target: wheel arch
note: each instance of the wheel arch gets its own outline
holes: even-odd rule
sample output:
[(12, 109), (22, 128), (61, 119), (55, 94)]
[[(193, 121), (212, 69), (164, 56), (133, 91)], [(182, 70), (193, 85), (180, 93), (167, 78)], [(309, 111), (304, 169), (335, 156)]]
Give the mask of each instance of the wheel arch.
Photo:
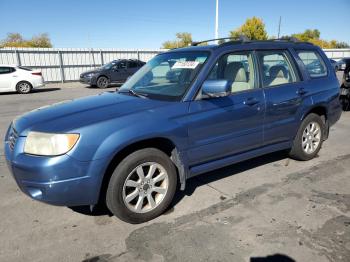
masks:
[(324, 136), (325, 140), (328, 138), (329, 132), (328, 114), (328, 110), (326, 106), (324, 105), (316, 105), (313, 107), (302, 116), (301, 121), (303, 121), (309, 114), (313, 113), (318, 115), (321, 117), (325, 124)]
[(100, 188), (99, 198), (99, 202), (104, 201), (108, 185), (113, 172), (120, 162), (127, 156), (133, 152), (141, 149), (148, 148), (154, 148), (158, 149), (168, 155), (169, 157), (175, 165), (177, 170), (178, 178), (181, 184), (181, 189), (184, 189), (185, 182), (184, 165), (181, 155), (174, 142), (168, 138), (162, 137), (155, 137), (137, 141), (132, 143), (128, 145), (116, 152), (109, 162), (105, 171), (103, 175), (102, 182)]

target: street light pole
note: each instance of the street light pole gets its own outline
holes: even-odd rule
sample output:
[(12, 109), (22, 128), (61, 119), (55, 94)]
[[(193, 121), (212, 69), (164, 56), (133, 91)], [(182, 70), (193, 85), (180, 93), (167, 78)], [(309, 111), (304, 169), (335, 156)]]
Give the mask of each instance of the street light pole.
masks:
[[(219, 37), (218, 28), (218, 19), (219, 13), (218, 8), (219, 10), (219, 0), (216, 0), (216, 12), (215, 27), (215, 39), (217, 39)], [(216, 40), (216, 45), (217, 43), (218, 45), (218, 40)]]

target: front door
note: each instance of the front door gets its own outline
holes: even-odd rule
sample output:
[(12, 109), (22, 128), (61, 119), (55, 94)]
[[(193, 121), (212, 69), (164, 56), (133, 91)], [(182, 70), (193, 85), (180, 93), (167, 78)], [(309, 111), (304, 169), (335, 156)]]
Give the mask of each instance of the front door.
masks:
[(256, 68), (252, 51), (226, 54), (219, 59), (209, 75), (207, 80), (224, 79), (232, 81), (231, 94), (225, 97), (211, 98), (202, 97), (190, 103), (189, 113), (191, 120), (189, 126), (189, 141), (190, 147), (188, 151), (188, 158), (191, 165), (196, 165), (220, 159), (237, 154), (252, 150), (261, 146), (263, 142), (263, 130), (264, 108), (265, 104), (263, 90), (258, 87)]
[(116, 65), (112, 67), (111, 77), (111, 81), (114, 82), (123, 82), (127, 79), (128, 75), (127, 70), (127, 61), (125, 60), (120, 60)]

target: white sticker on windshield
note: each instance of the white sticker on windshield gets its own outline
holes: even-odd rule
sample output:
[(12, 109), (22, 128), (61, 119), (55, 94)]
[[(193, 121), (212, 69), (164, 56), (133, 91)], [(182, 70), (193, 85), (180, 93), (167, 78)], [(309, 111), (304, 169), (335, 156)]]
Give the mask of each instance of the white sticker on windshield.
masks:
[(177, 61), (172, 67), (172, 69), (194, 69), (198, 66), (199, 62), (197, 61)]

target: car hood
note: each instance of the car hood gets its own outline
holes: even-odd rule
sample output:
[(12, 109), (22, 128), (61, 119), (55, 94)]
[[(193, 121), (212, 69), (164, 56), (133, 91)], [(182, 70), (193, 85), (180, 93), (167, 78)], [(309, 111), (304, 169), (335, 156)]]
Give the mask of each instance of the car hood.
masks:
[(98, 95), (73, 100), (65, 101), (36, 109), (18, 117), (13, 122), (13, 126), (19, 134), (21, 136), (26, 136), (29, 131), (54, 132), (63, 132), (73, 131), (79, 128), (99, 122), (106, 121), (110, 119), (132, 114), (142, 111), (147, 111), (151, 112), (153, 108), (164, 106), (170, 102), (140, 98), (113, 92), (106, 92)]

